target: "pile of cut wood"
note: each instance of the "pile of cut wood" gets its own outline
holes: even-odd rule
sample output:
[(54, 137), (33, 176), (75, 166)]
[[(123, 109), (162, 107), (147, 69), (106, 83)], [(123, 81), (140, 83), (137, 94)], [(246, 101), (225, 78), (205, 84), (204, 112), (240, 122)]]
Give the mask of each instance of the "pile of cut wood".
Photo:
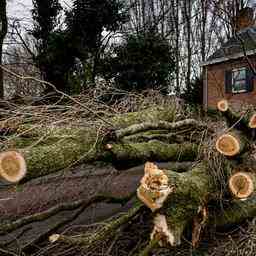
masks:
[[(178, 114), (173, 107), (156, 107), (137, 112), (122, 114), (107, 119), (105, 124), (97, 127), (64, 127), (24, 124), (18, 124), (6, 135), (2, 137), (8, 148), (0, 154), (0, 175), (3, 181), (0, 188), (2, 222), (0, 226), (0, 242), (2, 246), (0, 250), (11, 253), (36, 251), (40, 243), (49, 237), (48, 247), (52, 242), (55, 247), (65, 244), (72, 247), (78, 247), (82, 250), (91, 250), (95, 245), (112, 238), (128, 223), (132, 223), (142, 210), (150, 209), (152, 221), (151, 233), (148, 234), (148, 244), (143, 248), (137, 246), (134, 250), (134, 255), (149, 255), (150, 251), (159, 246), (169, 247), (181, 245), (185, 228), (190, 230), (190, 238), (193, 248), (199, 244), (202, 232), (210, 226), (223, 226), (235, 224), (256, 215), (256, 198), (254, 193), (256, 184), (256, 159), (255, 144), (256, 112), (250, 109), (242, 113), (234, 112), (225, 100), (218, 102), (218, 109), (225, 118), (228, 128), (217, 136), (212, 128), (205, 123), (195, 119), (185, 118)], [(74, 225), (74, 221), (91, 206), (97, 203), (116, 204), (124, 205), (132, 201), (124, 214), (104, 221), (105, 225), (93, 231), (66, 235), (61, 232)], [(28, 193), (46, 193), (52, 191), (53, 200), (43, 199), (44, 205), (39, 207), (40, 203), (34, 203), (32, 207), (28, 197)], [(27, 229), (41, 229), (48, 228), (42, 232), (26, 235)], [(90, 188), (90, 177), (97, 176), (93, 183), (98, 189), (86, 189), (87, 183)], [(88, 173), (88, 166), (98, 166), (102, 166)], [(65, 185), (58, 190), (61, 178)], [(81, 166), (86, 165), (78, 171), (73, 166)], [(66, 214), (66, 218), (61, 220), (60, 213)], [(105, 187), (106, 177), (112, 177)], [(128, 173), (125, 180), (121, 177), (124, 173)], [(221, 210), (220, 203), (228, 206)], [(102, 174), (98, 169), (109, 170)], [(53, 217), (57, 215), (58, 223)], [(19, 209), (14, 207), (15, 202)], [(69, 198), (68, 193), (73, 194)]]

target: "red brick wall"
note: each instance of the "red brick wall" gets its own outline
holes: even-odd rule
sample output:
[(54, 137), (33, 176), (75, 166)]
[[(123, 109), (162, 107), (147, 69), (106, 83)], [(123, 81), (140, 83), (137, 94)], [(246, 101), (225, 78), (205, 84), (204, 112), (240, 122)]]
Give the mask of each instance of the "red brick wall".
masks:
[[(254, 88), (252, 92), (244, 93), (235, 93), (237, 94), (229, 93), (225, 93), (225, 71), (236, 68), (248, 66), (248, 62), (243, 58), (231, 61), (210, 65), (206, 67), (207, 71), (207, 75), (206, 77), (208, 90), (207, 95), (207, 99), (204, 100), (207, 102), (207, 107), (216, 108), (217, 102), (224, 98), (228, 100), (233, 104), (237, 106), (244, 104), (251, 104), (256, 105), (256, 79), (254, 79)], [(250, 57), (250, 61), (254, 66), (256, 63), (256, 56)]]

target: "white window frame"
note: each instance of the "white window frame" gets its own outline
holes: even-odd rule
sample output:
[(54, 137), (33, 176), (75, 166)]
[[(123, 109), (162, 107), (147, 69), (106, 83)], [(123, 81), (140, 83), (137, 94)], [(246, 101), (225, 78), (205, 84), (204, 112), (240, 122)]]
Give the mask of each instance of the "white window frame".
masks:
[[(247, 92), (247, 85), (246, 86), (247, 81), (246, 77), (247, 67), (240, 67), (242, 68), (238, 68), (232, 69), (231, 75), (232, 77), (232, 93), (240, 93)], [(244, 79), (236, 80), (237, 81), (245, 81), (245, 86), (246, 88), (241, 90), (235, 90), (234, 87), (234, 82), (235, 84), (234, 77), (234, 72), (238, 72), (241, 71), (244, 70), (245, 72), (245, 77)]]

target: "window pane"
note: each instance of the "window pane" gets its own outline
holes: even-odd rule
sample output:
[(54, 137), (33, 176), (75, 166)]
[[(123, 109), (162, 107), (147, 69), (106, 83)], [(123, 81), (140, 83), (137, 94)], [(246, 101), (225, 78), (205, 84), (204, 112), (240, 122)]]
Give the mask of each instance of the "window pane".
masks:
[(240, 69), (236, 69), (232, 70), (232, 92), (242, 92), (246, 91), (246, 68), (242, 68)]
[(236, 81), (233, 85), (233, 91), (235, 92), (242, 91), (246, 90), (246, 81), (244, 80), (239, 80), (241, 81)]
[(241, 69), (237, 71), (236, 70), (235, 80), (241, 80), (246, 79), (246, 69)]

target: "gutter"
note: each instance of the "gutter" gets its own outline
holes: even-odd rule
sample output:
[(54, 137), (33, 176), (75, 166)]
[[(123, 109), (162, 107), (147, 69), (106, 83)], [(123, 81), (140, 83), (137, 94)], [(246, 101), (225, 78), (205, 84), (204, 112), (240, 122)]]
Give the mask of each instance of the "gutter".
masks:
[(226, 57), (217, 58), (209, 61), (206, 61), (200, 64), (201, 67), (204, 67), (205, 66), (214, 64), (223, 62), (236, 59), (240, 58), (245, 56), (248, 56), (256, 54), (256, 50), (251, 50), (246, 52), (246, 55), (243, 52), (232, 55), (230, 55)]

